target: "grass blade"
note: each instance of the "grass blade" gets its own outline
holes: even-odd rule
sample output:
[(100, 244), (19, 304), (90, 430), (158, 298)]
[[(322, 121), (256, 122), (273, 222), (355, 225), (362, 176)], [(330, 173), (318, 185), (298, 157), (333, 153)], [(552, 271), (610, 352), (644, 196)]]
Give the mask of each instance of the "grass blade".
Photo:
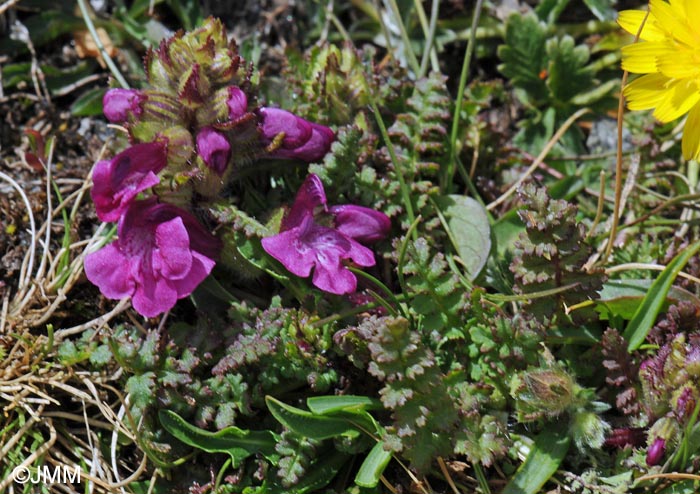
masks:
[(647, 293), (624, 332), (623, 336), (628, 343), (628, 351), (631, 352), (637, 349), (642, 344), (653, 325), (665, 301), (674, 280), (693, 255), (700, 251), (700, 242), (692, 245), (673, 259), (652, 284)]

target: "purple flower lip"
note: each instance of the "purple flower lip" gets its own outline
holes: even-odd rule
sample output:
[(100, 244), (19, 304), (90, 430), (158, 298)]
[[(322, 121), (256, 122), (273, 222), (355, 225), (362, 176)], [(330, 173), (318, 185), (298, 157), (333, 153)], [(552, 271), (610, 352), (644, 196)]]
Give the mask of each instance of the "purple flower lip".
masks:
[(150, 143), (136, 144), (116, 155), (110, 160), (99, 161), (95, 166), (93, 173), (93, 187), (91, 193), (98, 217), (102, 221), (111, 222), (116, 221), (121, 217), (127, 207), (136, 197), (141, 192), (160, 183), (157, 174), (167, 166), (167, 146), (165, 142), (158, 141)]
[(196, 137), (197, 151), (200, 156), (206, 165), (216, 173), (219, 177), (223, 176), (228, 164), (231, 154), (231, 147), (229, 142), (225, 135), (217, 131), (212, 127), (205, 127), (200, 130)]
[(188, 296), (210, 273), (221, 248), (221, 242), (214, 237), (188, 212), (170, 204), (158, 203), (156, 198), (133, 202), (121, 218), (118, 225), (118, 239), (86, 257), (84, 264), (86, 276), (93, 284), (97, 285), (104, 296), (111, 299), (132, 298), (133, 307), (143, 316), (153, 317), (172, 308), (178, 299)]
[(137, 118), (141, 115), (142, 109), (142, 103), (146, 100), (146, 96), (138, 90), (115, 88), (106, 92), (103, 98), (103, 113), (110, 122), (117, 123), (122, 123), (127, 121), (130, 114)]
[(350, 261), (361, 267), (369, 267), (375, 264), (373, 252), (357, 241), (377, 240), (387, 234), (390, 226), (390, 221), (383, 213), (358, 206), (337, 206), (336, 228), (325, 227), (315, 221), (315, 214), (333, 213), (333, 208), (327, 209), (325, 192), (318, 176), (310, 174), (300, 188), (291, 209), (282, 222), (280, 234), (262, 239), (263, 248), (293, 274), (300, 277), (308, 277), (313, 270), (312, 282), (315, 286), (327, 292), (340, 295), (354, 292), (357, 288), (357, 279), (354, 273), (347, 269), (346, 261)]
[(259, 110), (262, 118), (261, 130), (263, 138), (268, 144), (275, 140), (279, 135), (283, 135), (280, 147), (271, 152), (270, 156), (279, 158), (298, 159), (309, 162), (320, 160), (328, 152), (335, 137), (334, 132), (328, 127), (308, 121), (285, 110), (264, 107)]

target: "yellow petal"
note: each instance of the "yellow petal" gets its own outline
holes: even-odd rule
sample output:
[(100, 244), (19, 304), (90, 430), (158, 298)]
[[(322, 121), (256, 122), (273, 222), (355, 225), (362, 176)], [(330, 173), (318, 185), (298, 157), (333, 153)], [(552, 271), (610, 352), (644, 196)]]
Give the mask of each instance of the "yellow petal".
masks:
[(672, 55), (675, 51), (670, 43), (666, 42), (639, 42), (622, 47), (622, 68), (633, 73), (649, 73), (658, 72), (658, 60)]
[(684, 14), (678, 6), (677, 2), (674, 7), (662, 0), (650, 0), (650, 10), (657, 20), (660, 28), (664, 31), (670, 34), (677, 40), (685, 44), (689, 47), (695, 47), (700, 41), (693, 31), (689, 29), (687, 19)]
[(660, 57), (657, 60), (657, 67), (659, 72), (668, 77), (673, 79), (696, 78), (700, 75), (700, 67), (697, 56), (689, 50), (677, 50), (673, 55)]
[[(697, 16), (697, 13), (700, 12), (700, 0), (682, 0), (686, 14), (686, 20), (692, 16)], [(689, 22), (688, 24), (690, 29), (697, 38), (700, 38), (700, 27), (697, 23)]]
[[(627, 10), (619, 12), (617, 22), (622, 28), (629, 33), (636, 36), (639, 30), (639, 28), (647, 13), (646, 11), (636, 10)], [(647, 18), (640, 36), (640, 40), (651, 41), (662, 41), (666, 36), (663, 31), (659, 28), (656, 20), (651, 13)]]
[(627, 101), (629, 110), (647, 110), (655, 107), (663, 100), (669, 79), (661, 74), (650, 74), (639, 77), (625, 86), (623, 93)]
[(684, 0), (668, 0), (672, 12), (673, 12), (677, 19), (686, 19), (687, 17), (686, 5)]
[(690, 111), (685, 124), (682, 140), (682, 149), (683, 157), (687, 160), (700, 158), (700, 104), (696, 104)]
[(678, 118), (688, 112), (700, 99), (700, 92), (695, 81), (690, 81), (683, 80), (672, 82), (665, 93), (663, 99), (656, 108), (654, 112), (655, 118), (662, 122), (669, 122)]

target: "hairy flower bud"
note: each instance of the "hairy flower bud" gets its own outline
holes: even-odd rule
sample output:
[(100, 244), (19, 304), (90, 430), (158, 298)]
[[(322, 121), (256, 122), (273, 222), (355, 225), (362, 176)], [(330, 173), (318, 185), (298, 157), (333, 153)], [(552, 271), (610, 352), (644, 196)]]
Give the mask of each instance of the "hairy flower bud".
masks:
[(168, 169), (172, 172), (178, 172), (183, 170), (190, 162), (194, 149), (193, 137), (188, 130), (181, 126), (173, 126), (158, 134), (168, 140)]
[(110, 122), (117, 123), (122, 123), (127, 121), (130, 115), (137, 118), (141, 115), (142, 109), (142, 105), (147, 98), (141, 91), (129, 89), (114, 88), (107, 91), (103, 98), (103, 110), (104, 114)]
[(175, 97), (166, 92), (154, 90), (149, 90), (144, 92), (147, 98), (142, 106), (143, 110), (142, 120), (161, 128), (166, 128), (178, 124), (184, 123), (184, 119), (182, 113), (182, 105)]
[(210, 127), (205, 127), (197, 134), (196, 143), (198, 153), (206, 165), (216, 173), (219, 177), (223, 176), (230, 159), (231, 153), (231, 146), (226, 136)]

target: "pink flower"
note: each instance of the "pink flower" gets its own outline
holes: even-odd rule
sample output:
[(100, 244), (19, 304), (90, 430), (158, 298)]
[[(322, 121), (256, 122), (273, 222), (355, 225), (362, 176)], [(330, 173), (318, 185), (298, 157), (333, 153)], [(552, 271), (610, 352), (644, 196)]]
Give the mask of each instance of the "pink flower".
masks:
[[(360, 244), (352, 237), (355, 232), (361, 238), (380, 238), (388, 233), (389, 220), (383, 213), (356, 206), (340, 210), (344, 220), (340, 223), (346, 225), (346, 231), (321, 225), (315, 221), (317, 214), (327, 213), (325, 192), (318, 176), (310, 174), (298, 192), (291, 210), (282, 222), (280, 234), (262, 239), (263, 248), (293, 274), (302, 277), (308, 277), (313, 269), (313, 284), (324, 291), (336, 294), (353, 293), (357, 287), (357, 280), (354, 274), (348, 270), (344, 261), (349, 260), (360, 266), (367, 267), (375, 265), (375, 260), (372, 251)], [(361, 223), (363, 219), (371, 219), (363, 227)], [(377, 219), (382, 215), (386, 219)], [(371, 215), (366, 211), (372, 211)]]
[(219, 177), (223, 176), (229, 161), (231, 154), (231, 146), (226, 136), (216, 130), (212, 127), (208, 126), (201, 129), (196, 137), (197, 151), (206, 165), (214, 171)]
[(660, 463), (664, 455), (666, 447), (666, 440), (660, 437), (657, 437), (647, 451), (646, 461), (647, 465), (651, 467)]
[(95, 166), (93, 174), (94, 185), (91, 192), (91, 196), (95, 205), (98, 218), (102, 221), (110, 222), (117, 221), (122, 215), (124, 211), (139, 193), (159, 183), (157, 175), (167, 164), (167, 145), (163, 142), (157, 142), (137, 144), (116, 155), (110, 160), (99, 161)]
[(247, 112), (247, 98), (245, 92), (236, 86), (230, 86), (228, 89), (228, 98), (227, 103), (229, 110), (229, 116), (231, 120), (236, 120), (242, 116)]
[(143, 316), (152, 317), (171, 309), (177, 300), (187, 296), (206, 278), (213, 268), (221, 246), (220, 241), (213, 236), (188, 212), (170, 204), (158, 203), (156, 198), (133, 202), (120, 219), (118, 226), (118, 239), (86, 257), (84, 265), (87, 278), (98, 287), (104, 296), (111, 299), (119, 299), (130, 296), (134, 308)]
[(269, 145), (279, 134), (283, 135), (281, 146), (272, 152), (270, 156), (282, 158), (298, 159), (309, 162), (320, 160), (328, 152), (335, 137), (334, 132), (328, 127), (308, 121), (282, 109), (262, 107), (260, 113), (262, 118), (261, 129), (263, 137)]
[(139, 117), (142, 111), (141, 105), (145, 101), (146, 96), (138, 90), (115, 88), (106, 92), (103, 98), (103, 112), (109, 121), (115, 123), (122, 123), (127, 121), (130, 114), (137, 118)]

